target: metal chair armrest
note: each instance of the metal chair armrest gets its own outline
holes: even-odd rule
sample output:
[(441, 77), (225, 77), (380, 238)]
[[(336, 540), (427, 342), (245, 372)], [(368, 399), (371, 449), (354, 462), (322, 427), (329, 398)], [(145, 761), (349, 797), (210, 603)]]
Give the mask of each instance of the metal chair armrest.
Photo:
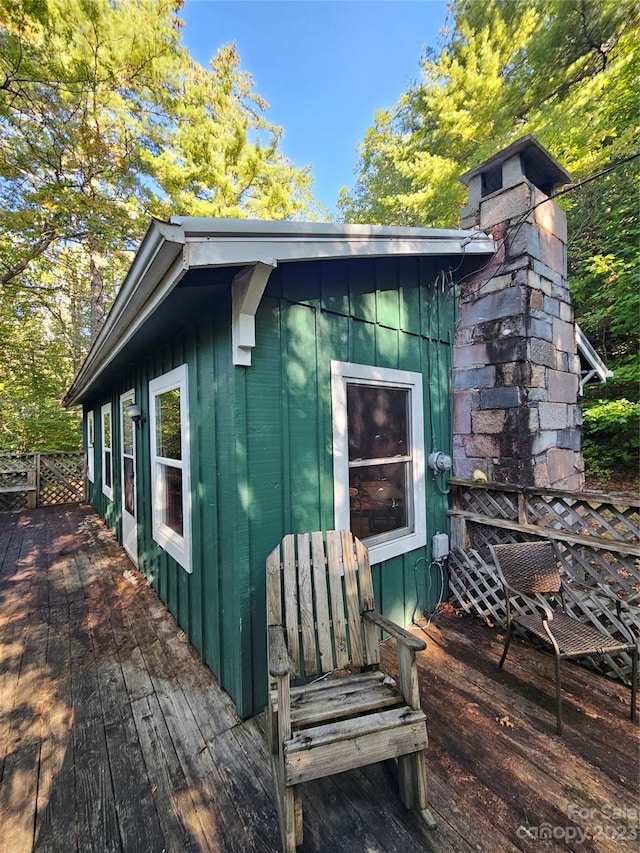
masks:
[(533, 610), (537, 611), (540, 616), (544, 621), (551, 622), (554, 617), (554, 611), (548, 603), (524, 593), (505, 584), (505, 588), (508, 592), (510, 598), (518, 597), (528, 604)]

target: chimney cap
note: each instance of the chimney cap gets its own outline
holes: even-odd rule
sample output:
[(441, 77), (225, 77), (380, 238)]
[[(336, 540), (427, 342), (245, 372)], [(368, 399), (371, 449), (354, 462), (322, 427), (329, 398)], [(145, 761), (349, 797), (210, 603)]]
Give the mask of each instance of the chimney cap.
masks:
[(476, 167), (464, 173), (458, 178), (467, 188), (473, 178), (499, 168), (507, 160), (519, 154), (524, 177), (549, 196), (555, 188), (571, 182), (571, 176), (546, 149), (531, 135), (526, 135), (515, 141)]

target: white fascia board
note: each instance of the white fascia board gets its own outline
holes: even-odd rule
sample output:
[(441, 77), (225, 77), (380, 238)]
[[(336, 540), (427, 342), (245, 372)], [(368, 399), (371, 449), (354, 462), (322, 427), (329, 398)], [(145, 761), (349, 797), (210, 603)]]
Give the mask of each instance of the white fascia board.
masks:
[(196, 239), (200, 238), (219, 239), (239, 238), (243, 240), (263, 238), (280, 242), (290, 242), (299, 239), (323, 240), (394, 239), (405, 237), (412, 239), (462, 239), (487, 235), (474, 230), (423, 228), (418, 227), (357, 224), (254, 220), (250, 219), (219, 219), (203, 217), (172, 217), (170, 223), (178, 226), (182, 229), (186, 239)]
[(267, 264), (312, 260), (396, 256), (486, 255), (495, 252), (495, 242), (484, 234), (479, 237), (477, 231), (471, 236), (456, 231), (455, 237), (433, 237), (423, 238), (393, 237), (366, 239), (323, 239), (303, 238), (276, 240), (268, 238), (254, 239), (227, 238), (217, 237), (204, 240), (189, 238), (185, 247), (185, 261), (190, 268), (204, 268), (214, 266), (250, 265), (259, 262)]

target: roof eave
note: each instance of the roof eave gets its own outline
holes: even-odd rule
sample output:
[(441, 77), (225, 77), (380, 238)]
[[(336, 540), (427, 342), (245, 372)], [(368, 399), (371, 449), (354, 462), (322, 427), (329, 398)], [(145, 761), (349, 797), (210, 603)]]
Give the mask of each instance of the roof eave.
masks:
[(190, 217), (176, 217), (169, 223), (153, 220), (143, 239), (104, 325), (61, 403), (66, 407), (80, 404), (92, 385), (143, 324), (171, 292), (189, 269), (225, 266), (246, 266), (258, 263), (276, 264), (309, 260), (366, 257), (404, 256), (489, 255), (495, 252), (495, 242), (483, 232), (437, 229), (393, 228), (385, 226), (344, 225), (248, 220), (221, 220)]

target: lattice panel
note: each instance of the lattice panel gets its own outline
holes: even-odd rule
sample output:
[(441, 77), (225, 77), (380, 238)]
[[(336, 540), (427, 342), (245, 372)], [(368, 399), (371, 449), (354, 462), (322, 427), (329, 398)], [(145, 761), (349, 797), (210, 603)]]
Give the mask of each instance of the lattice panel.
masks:
[(611, 552), (598, 548), (591, 548), (581, 545), (562, 543), (559, 549), (561, 554), (561, 562), (569, 575), (590, 586), (605, 585), (621, 598), (630, 601), (637, 601), (640, 596), (640, 562), (632, 555)]
[(34, 454), (20, 455), (9, 453), (0, 453), (0, 510), (14, 510), (35, 505), (36, 467), (36, 462)]
[(84, 455), (69, 453), (48, 453), (40, 455), (39, 495), (38, 499), (39, 505), (55, 505), (74, 502), (82, 500), (84, 484)]
[(449, 589), (456, 602), (465, 613), (488, 618), (502, 625), (506, 625), (506, 612), (502, 590), (499, 584), (495, 583), (491, 574), (487, 574), (483, 562), (472, 553), (467, 553), (460, 551), (452, 551), (449, 556)]
[(529, 523), (552, 527), (556, 526), (561, 529), (595, 537), (636, 544), (640, 543), (640, 513), (637, 506), (620, 506), (610, 503), (605, 503), (590, 499), (574, 499), (562, 496), (540, 494), (527, 496), (526, 505), (527, 519)]
[(35, 463), (35, 454), (16, 454), (4, 452), (0, 452), (0, 475), (7, 476), (24, 474), (29, 470), (34, 469)]
[(486, 489), (469, 489), (457, 488), (457, 508), (480, 515), (486, 515), (492, 518), (498, 518), (509, 520), (518, 521), (518, 497), (517, 493), (497, 491)]
[(84, 500), (84, 453), (59, 453), (13, 454), (0, 453), (0, 510), (17, 510), (36, 506), (55, 505)]
[(0, 492), (0, 511), (18, 510), (26, 507), (28, 491), (5, 493)]

